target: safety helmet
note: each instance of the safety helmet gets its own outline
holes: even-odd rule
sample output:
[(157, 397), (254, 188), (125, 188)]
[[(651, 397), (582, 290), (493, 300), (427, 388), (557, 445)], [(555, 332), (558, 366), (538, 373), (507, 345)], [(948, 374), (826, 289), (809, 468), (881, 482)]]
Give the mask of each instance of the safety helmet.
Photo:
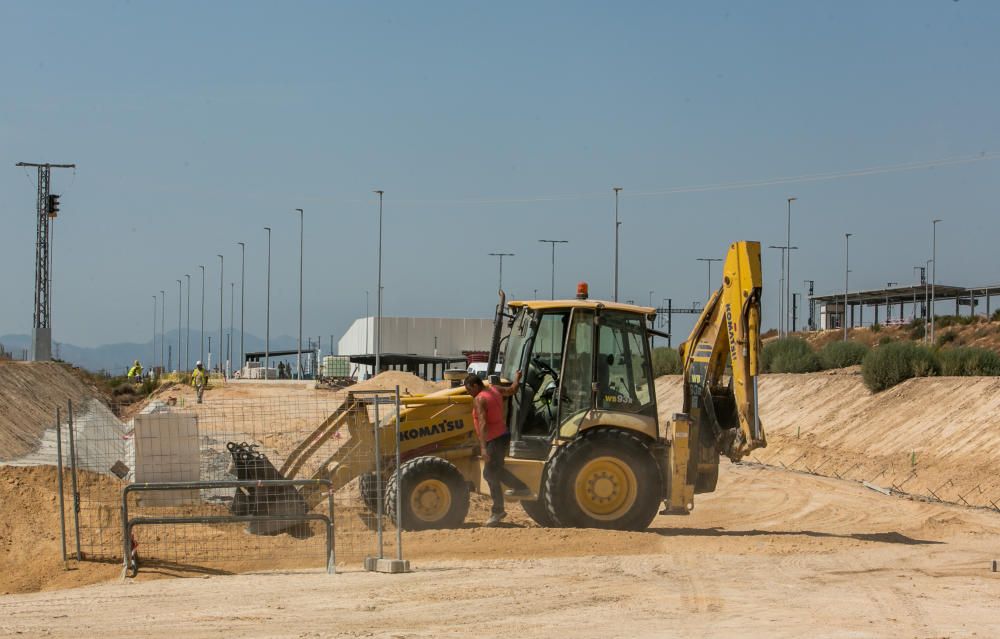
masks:
[(202, 366), (202, 362), (203, 361), (199, 360), (196, 362), (196, 366)]

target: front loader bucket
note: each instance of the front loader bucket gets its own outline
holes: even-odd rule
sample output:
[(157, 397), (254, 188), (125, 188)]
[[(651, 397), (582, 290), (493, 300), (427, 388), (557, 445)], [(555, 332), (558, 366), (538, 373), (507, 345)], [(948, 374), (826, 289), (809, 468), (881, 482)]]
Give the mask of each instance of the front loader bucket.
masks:
[[(263, 487), (236, 488), (230, 511), (237, 516), (250, 516), (273, 517), (284, 516), (297, 517), (303, 515), (307, 512), (306, 502), (296, 488), (291, 486), (267, 486)], [(237, 478), (245, 481), (280, 480), (285, 478), (273, 465), (266, 455), (257, 450), (257, 444), (227, 442), (227, 448), (231, 455)], [(253, 534), (267, 535), (276, 534), (294, 527), (306, 529), (299, 520), (265, 520), (248, 523), (247, 531)]]

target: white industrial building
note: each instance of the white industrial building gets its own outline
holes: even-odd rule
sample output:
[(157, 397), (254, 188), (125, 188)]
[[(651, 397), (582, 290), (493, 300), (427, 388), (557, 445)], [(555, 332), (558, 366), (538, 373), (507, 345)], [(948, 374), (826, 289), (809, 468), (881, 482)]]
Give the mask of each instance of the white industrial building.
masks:
[[(493, 322), (489, 319), (394, 317), (382, 317), (381, 354), (414, 355), (445, 358), (464, 359), (463, 351), (489, 351)], [(338, 342), (337, 351), (340, 356), (359, 356), (375, 354), (375, 316), (356, 319)], [(360, 378), (371, 373), (371, 367), (361, 365), (355, 374)]]

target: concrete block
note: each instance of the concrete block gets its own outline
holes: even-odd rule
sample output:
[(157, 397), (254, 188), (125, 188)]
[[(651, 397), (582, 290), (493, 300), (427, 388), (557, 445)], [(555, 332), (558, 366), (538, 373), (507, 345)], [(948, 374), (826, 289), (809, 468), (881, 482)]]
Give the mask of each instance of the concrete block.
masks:
[(364, 567), (366, 571), (395, 574), (396, 573), (405, 573), (410, 571), (409, 561), (405, 560), (371, 557), (366, 557), (364, 561)]

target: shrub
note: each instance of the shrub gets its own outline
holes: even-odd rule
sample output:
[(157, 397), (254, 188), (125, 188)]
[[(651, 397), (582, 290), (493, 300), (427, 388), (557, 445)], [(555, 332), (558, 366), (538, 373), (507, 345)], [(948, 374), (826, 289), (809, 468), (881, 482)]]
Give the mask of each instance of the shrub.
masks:
[(653, 349), (652, 356), (652, 363), (654, 376), (658, 377), (664, 375), (679, 374), (683, 371), (679, 354), (676, 349), (665, 347), (658, 347)]
[(926, 334), (926, 324), (925, 320), (921, 318), (916, 318), (918, 319), (911, 320), (907, 326), (909, 338), (915, 340), (923, 339)]
[(772, 341), (764, 347), (761, 357), (761, 367), (764, 372), (781, 373), (803, 373), (821, 370), (820, 359), (805, 340), (798, 338), (790, 337)]
[(942, 351), (938, 354), (940, 365), (941, 374), (949, 376), (1000, 376), (1000, 355), (993, 351), (987, 349), (970, 347), (961, 347)]
[(1000, 310), (996, 310), (998, 311), (994, 311), (990, 317), (990, 321), (1000, 321)]
[(876, 322), (871, 325), (870, 329), (871, 329), (872, 333), (879, 333), (882, 327), (879, 323)]
[(940, 334), (937, 339), (936, 342), (939, 347), (949, 343), (955, 341), (957, 337), (957, 333), (954, 331), (950, 331)]
[(862, 364), (862, 374), (865, 385), (874, 392), (878, 392), (913, 377), (937, 375), (940, 366), (933, 350), (907, 342), (893, 342), (871, 350), (865, 357)]
[(887, 344), (888, 344), (894, 341), (893, 338), (887, 335), (885, 335), (880, 337), (878, 341), (878, 345), (881, 346)]
[(822, 369), (843, 368), (849, 366), (861, 364), (865, 356), (870, 349), (862, 343), (847, 341), (835, 341), (827, 344), (821, 349), (818, 355)]

